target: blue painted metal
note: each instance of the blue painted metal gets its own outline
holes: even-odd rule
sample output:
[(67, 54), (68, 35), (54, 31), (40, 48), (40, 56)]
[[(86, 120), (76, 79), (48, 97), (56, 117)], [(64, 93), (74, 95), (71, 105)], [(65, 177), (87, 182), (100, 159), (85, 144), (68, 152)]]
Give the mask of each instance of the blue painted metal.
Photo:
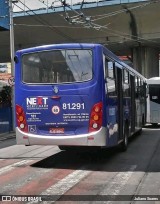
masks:
[(0, 134), (3, 133), (9, 132), (12, 131), (12, 108), (10, 107), (2, 107), (4, 108), (0, 108)]
[(9, 7), (8, 3), (9, 1), (4, 0), (0, 0), (0, 30), (8, 30), (9, 28)]

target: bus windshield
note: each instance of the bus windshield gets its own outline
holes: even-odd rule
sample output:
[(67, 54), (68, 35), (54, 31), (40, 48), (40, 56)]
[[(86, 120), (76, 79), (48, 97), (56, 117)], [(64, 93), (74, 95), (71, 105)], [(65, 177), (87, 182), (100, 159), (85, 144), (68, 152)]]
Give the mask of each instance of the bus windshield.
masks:
[(79, 82), (88, 81), (92, 79), (93, 72), (92, 69), (92, 51), (90, 50), (79, 50), (77, 49), (73, 50), (70, 49), (66, 50), (57, 50), (38, 52), (26, 54), (25, 53), (22, 57), (22, 81), (25, 83), (59, 83), (66, 83)]

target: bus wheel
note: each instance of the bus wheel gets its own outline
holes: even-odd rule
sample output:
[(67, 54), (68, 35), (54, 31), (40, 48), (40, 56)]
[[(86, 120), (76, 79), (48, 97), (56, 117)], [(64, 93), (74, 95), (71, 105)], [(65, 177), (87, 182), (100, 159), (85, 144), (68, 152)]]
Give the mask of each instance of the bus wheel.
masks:
[(124, 133), (123, 140), (121, 144), (120, 145), (121, 152), (122, 150), (123, 152), (127, 150), (128, 144), (129, 130), (129, 128), (127, 124), (125, 124)]
[(158, 125), (158, 123), (151, 123), (153, 127), (157, 127)]
[(142, 120), (142, 127), (146, 126), (145, 125), (145, 118), (143, 113)]

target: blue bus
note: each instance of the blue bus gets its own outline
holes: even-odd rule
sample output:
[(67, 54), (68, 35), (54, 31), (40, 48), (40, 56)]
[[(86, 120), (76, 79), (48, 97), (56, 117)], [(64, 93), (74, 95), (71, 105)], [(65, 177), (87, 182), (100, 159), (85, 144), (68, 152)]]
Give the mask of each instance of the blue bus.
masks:
[(128, 138), (138, 131), (141, 131), (146, 119), (146, 82), (143, 76), (123, 62), (115, 55), (105, 47), (99, 44), (85, 44), (71, 43), (69, 44), (58, 44), (42, 46), (20, 50), (16, 52), (15, 61), (15, 96), (16, 134), (17, 144), (32, 145), (58, 145), (60, 149), (67, 150), (73, 147), (77, 148), (77, 146), (110, 147), (117, 145), (121, 146), (122, 150), (127, 150)]

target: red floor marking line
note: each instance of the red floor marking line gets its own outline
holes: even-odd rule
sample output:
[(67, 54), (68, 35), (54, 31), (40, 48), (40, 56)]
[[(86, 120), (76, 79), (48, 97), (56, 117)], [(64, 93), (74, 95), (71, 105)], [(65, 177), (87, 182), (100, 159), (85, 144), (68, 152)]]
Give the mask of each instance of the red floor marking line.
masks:
[(74, 170), (65, 169), (61, 170), (57, 169), (53, 169), (52, 172), (46, 173), (38, 179), (39, 178), (37, 178), (29, 183), (25, 185), (16, 191), (15, 194), (20, 195), (38, 195), (42, 192), (46, 190), (48, 188), (56, 183), (60, 180), (67, 176), (69, 174), (73, 172)]
[(4, 159), (1, 161), (0, 159), (0, 169), (6, 166), (11, 165), (19, 161), (19, 159)]
[(105, 181), (110, 179), (111, 178), (113, 177), (108, 173), (110, 172), (106, 172), (102, 171), (103, 172), (97, 171), (95, 171), (91, 173), (88, 177), (83, 179), (83, 182), (79, 182), (75, 187), (70, 189), (65, 195), (88, 195), (92, 194), (97, 191), (97, 187), (96, 186), (100, 185), (105, 184)]
[(0, 168), (0, 175), (5, 174), (8, 172), (10, 172), (10, 171), (15, 169), (19, 167), (23, 167), (23, 165), (29, 165), (29, 163), (32, 164), (33, 162), (33, 160), (24, 160), (17, 162), (10, 165), (6, 166), (2, 168)]
[(17, 170), (18, 169), (11, 170), (13, 171), (7, 172), (7, 173), (0, 176), (0, 184), (1, 188), (2, 186), (8, 184), (6, 183), (10, 183), (14, 181), (16, 182), (17, 178), (17, 174), (18, 175), (18, 179), (19, 178), (27, 174), (30, 170), (31, 169), (24, 167), (26, 168), (20, 168)]
[[(80, 182), (85, 178), (92, 172), (88, 170), (85, 170), (83, 166), (83, 169), (76, 170), (71, 173), (67, 176), (59, 181), (55, 184), (53, 185), (49, 188), (42, 192), (41, 195), (56, 195), (56, 198), (53, 200), (56, 201), (63, 195), (72, 188), (73, 188)], [(42, 203), (46, 204), (50, 204), (54, 202), (50, 201), (45, 201)], [(30, 202), (26, 204), (31, 204), (34, 202)]]

